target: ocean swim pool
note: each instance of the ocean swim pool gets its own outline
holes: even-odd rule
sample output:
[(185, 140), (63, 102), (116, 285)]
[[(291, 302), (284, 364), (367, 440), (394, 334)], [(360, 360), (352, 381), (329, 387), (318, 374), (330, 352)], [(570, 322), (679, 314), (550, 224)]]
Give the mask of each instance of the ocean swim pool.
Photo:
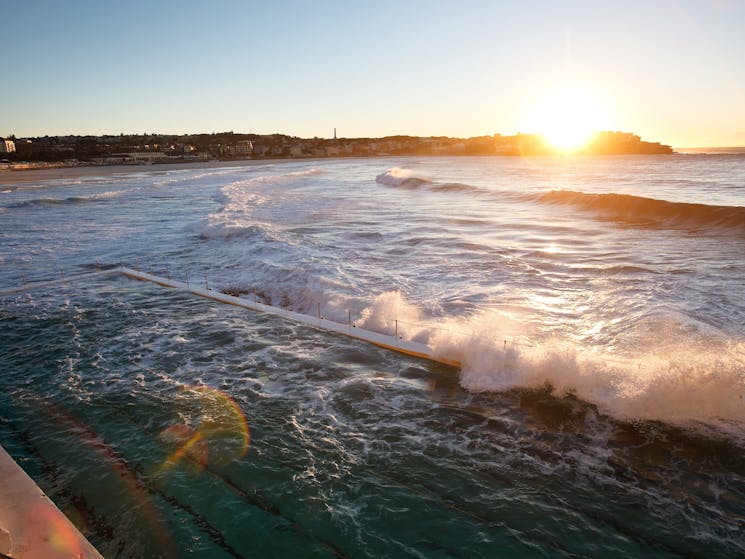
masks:
[[(266, 167), (124, 175), (77, 184), (40, 184), (3, 203), (3, 286), (19, 281), (122, 260), (170, 267), (170, 274), (206, 275), (215, 288), (242, 287), (264, 300), (312, 314), (320, 301), (326, 314), (343, 321), (350, 306), (369, 328), (386, 328), (391, 314), (414, 326), (404, 333), (468, 357), (464, 371), (434, 365), (279, 320), (114, 277), (2, 299), (2, 419), (0, 441), (106, 556), (414, 556), (437, 557), (548, 556), (736, 557), (742, 554), (744, 456), (737, 390), (742, 388), (742, 307), (735, 296), (742, 284), (741, 234), (736, 227), (717, 232), (677, 223), (632, 225), (563, 205), (545, 205), (511, 197), (519, 182), (559, 173), (555, 167), (506, 161), (496, 182), (493, 159), (404, 160), (400, 159), (279, 164)], [(163, 466), (207, 419), (193, 386), (218, 390), (238, 406), (251, 429), (249, 452), (227, 463), (209, 464), (210, 446), (188, 452), (172, 468)], [(589, 192), (605, 179), (613, 192), (626, 182), (629, 168), (612, 160), (601, 180), (596, 162), (581, 170)], [(505, 336), (524, 342), (522, 367), (507, 379), (495, 365)], [(420, 179), (419, 184), (374, 179), (397, 167)], [(717, 203), (735, 206), (740, 192), (720, 182)], [(462, 185), (501, 191), (465, 201)], [(697, 203), (714, 186), (703, 184), (687, 193)], [(439, 330), (461, 335), (442, 341)], [(712, 408), (728, 415), (706, 419)]]

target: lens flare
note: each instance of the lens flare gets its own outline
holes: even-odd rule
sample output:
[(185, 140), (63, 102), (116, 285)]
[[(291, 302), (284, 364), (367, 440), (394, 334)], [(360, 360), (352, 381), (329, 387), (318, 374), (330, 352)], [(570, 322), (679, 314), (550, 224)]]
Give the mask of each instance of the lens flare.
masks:
[[(37, 409), (38, 413), (49, 418), (51, 424), (61, 427), (66, 435), (74, 434), (73, 444), (91, 449), (102, 467), (99, 471), (105, 474), (107, 469), (114, 474), (113, 483), (119, 487), (111, 491), (121, 493), (126, 502), (143, 522), (142, 536), (153, 536), (151, 545), (153, 556), (168, 558), (177, 556), (176, 547), (168, 526), (151, 497), (148, 488), (141, 480), (136, 472), (120, 454), (105, 442), (99, 434), (62, 408), (49, 401), (33, 395), (27, 395), (25, 399)], [(50, 552), (43, 556), (50, 559), (57, 557), (82, 557), (73, 544), (65, 524), (56, 523), (53, 519), (38, 524), (41, 526), (48, 525), (40, 537), (51, 546), (59, 550), (59, 554)], [(34, 511), (32, 518), (46, 518), (43, 510)]]
[(250, 430), (244, 414), (234, 400), (222, 391), (207, 386), (194, 386), (185, 388), (178, 404), (180, 415), (185, 418), (184, 422), (174, 424), (161, 431), (161, 440), (177, 447), (166, 459), (163, 468), (167, 469), (187, 459), (199, 469), (211, 466), (224, 466), (245, 456), (250, 446)]
[(50, 505), (43, 501), (28, 509), (26, 524), (29, 528), (26, 534), (26, 542), (38, 545), (38, 550), (43, 550), (44, 557), (50, 559), (67, 559), (71, 557), (84, 557), (86, 550), (83, 545), (83, 541), (71, 523)]

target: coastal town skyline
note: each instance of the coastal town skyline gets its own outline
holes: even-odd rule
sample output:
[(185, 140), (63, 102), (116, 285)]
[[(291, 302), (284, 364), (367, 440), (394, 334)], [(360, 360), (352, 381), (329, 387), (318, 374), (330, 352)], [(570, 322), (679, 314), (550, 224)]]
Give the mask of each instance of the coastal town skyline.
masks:
[(521, 134), (510, 136), (498, 134), (467, 138), (458, 138), (441, 136), (421, 137), (402, 135), (377, 138), (350, 138), (338, 137), (335, 129), (333, 138), (299, 138), (281, 134), (261, 135), (230, 132), (177, 135), (160, 134), (81, 136), (76, 135), (26, 138), (0, 138), (0, 167), (15, 170), (53, 166), (76, 166), (223, 161), (257, 159), (278, 159), (398, 156), (412, 155), (423, 156), (523, 156), (570, 155), (656, 155), (673, 153), (671, 146), (645, 140), (635, 134), (616, 131), (607, 131), (594, 134), (583, 143), (569, 150), (552, 142), (550, 138), (536, 134)]
[(344, 137), (380, 137), (396, 135), (470, 137), (492, 134), (543, 133), (568, 143), (591, 130), (625, 130), (677, 147), (745, 145), (745, 74), (738, 58), (745, 49), (740, 23), (745, 19), (745, 3), (724, 1), (611, 4), (586, 2), (509, 4), (473, 1), (464, 6), (448, 2), (355, 4), (327, 1), (311, 5), (288, 1), (268, 6), (226, 1), (204, 8), (192, 2), (178, 4), (133, 2), (123, 6), (82, 1), (69, 5), (43, 1), (5, 5), (0, 30), (9, 48), (4, 69), (5, 85), (0, 92), (0, 135), (22, 137), (66, 135), (141, 134), (148, 129), (176, 135), (234, 129), (257, 134), (281, 133), (306, 138), (325, 137), (335, 125)]

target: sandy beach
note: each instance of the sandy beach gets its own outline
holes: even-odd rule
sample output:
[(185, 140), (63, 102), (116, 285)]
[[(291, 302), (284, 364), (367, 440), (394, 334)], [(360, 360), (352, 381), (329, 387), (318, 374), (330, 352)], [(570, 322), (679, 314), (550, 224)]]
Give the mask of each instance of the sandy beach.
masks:
[(125, 165), (65, 167), (10, 170), (0, 170), (0, 186), (9, 186), (53, 180), (83, 177), (104, 177), (119, 174), (127, 174), (143, 172), (157, 173), (183, 169), (234, 167), (261, 165), (283, 160), (243, 160), (169, 163), (150, 165)]

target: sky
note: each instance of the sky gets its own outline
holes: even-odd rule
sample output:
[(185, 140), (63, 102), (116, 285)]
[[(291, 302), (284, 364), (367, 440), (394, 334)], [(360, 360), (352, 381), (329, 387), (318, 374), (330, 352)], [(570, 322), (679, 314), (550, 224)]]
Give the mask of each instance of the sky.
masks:
[[(0, 33), (4, 52), (0, 77), (0, 135), (33, 136), (79, 134), (239, 132), (266, 134), (275, 132), (302, 137), (331, 137), (336, 127), (339, 137), (374, 137), (397, 134), (469, 137), (496, 133), (539, 132), (551, 112), (575, 115), (595, 128), (627, 131), (677, 147), (745, 145), (745, 0), (548, 1), (444, 0), (169, 1), (0, 0)], [(591, 105), (592, 115), (580, 114)]]

